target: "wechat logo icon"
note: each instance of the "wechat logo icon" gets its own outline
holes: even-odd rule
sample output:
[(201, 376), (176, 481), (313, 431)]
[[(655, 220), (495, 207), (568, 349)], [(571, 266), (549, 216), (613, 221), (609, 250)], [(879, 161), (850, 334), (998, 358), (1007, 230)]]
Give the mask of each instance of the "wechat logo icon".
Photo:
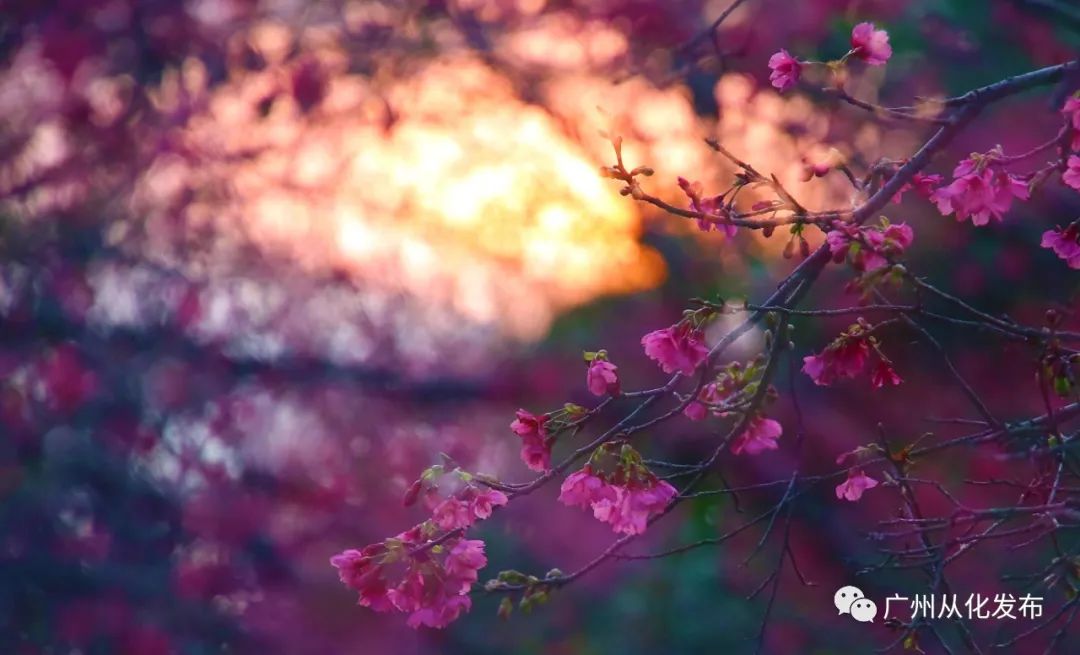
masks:
[(858, 622), (873, 622), (878, 610), (875, 602), (867, 598), (859, 588), (852, 586), (843, 586), (834, 593), (834, 604), (840, 614), (848, 614)]

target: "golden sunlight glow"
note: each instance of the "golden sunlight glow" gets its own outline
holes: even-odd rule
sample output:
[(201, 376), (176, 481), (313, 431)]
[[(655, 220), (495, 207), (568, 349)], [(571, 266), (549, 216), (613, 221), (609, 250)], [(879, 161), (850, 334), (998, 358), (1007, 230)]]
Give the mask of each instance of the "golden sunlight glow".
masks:
[[(379, 290), (409, 295), (520, 339), (539, 339), (559, 312), (604, 294), (633, 292), (656, 285), (665, 274), (661, 257), (640, 242), (643, 207), (618, 194), (618, 186), (597, 172), (614, 157), (600, 130), (624, 136), (627, 164), (654, 166), (658, 175), (647, 182), (652, 192), (684, 205), (674, 181), (677, 175), (703, 181), (710, 192), (721, 192), (733, 169), (701, 143), (713, 135), (767, 173), (776, 173), (808, 207), (842, 200), (829, 184), (800, 182), (800, 155), (824, 153), (829, 119), (799, 97), (783, 98), (740, 75), (726, 75), (716, 86), (719, 120), (698, 117), (687, 89), (677, 85), (661, 88), (638, 76), (613, 85), (610, 68), (628, 48), (619, 31), (552, 11), (503, 34), (494, 45), (502, 57), (532, 71), (536, 85), (526, 102), (513, 77), (461, 48), (405, 64), (386, 74), (351, 74), (332, 31), (310, 29), (297, 36), (280, 23), (258, 24), (246, 37), (246, 44), (261, 54), (268, 66), (256, 71), (234, 64), (225, 83), (206, 89), (206, 72), (194, 61), (168, 74), (153, 98), (161, 109), (197, 102), (206, 108), (191, 119), (183, 135), (184, 149), (201, 154), (197, 165), (164, 159), (147, 171), (136, 198), (142, 212), (151, 216), (149, 233), (170, 223), (167, 209), (186, 186), (199, 190), (186, 211), (188, 223), (214, 228), (218, 252), (248, 242), (315, 272), (345, 274)], [(298, 42), (327, 79), (326, 91), (313, 106), (304, 109), (290, 90), (300, 63), (285, 56)], [(546, 3), (523, 0), (489, 5), (526, 14), (541, 11)], [(657, 229), (693, 232), (693, 222), (657, 217)], [(351, 3), (345, 20), (359, 20), (367, 3)], [(749, 191), (740, 197), (747, 206), (759, 198)], [(796, 138), (788, 127), (793, 120), (802, 123)]]

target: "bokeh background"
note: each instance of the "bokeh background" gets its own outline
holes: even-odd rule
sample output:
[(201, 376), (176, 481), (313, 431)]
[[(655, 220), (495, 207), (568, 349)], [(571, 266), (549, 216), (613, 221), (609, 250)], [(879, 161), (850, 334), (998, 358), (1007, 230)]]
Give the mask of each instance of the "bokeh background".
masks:
[[(775, 566), (775, 543), (744, 564), (761, 532), (667, 560), (603, 566), (530, 615), (497, 620), (494, 599), (478, 595), (472, 612), (445, 631), (409, 630), (401, 618), (360, 609), (327, 562), (332, 554), (395, 534), (423, 518), (400, 497), (418, 473), (445, 452), (467, 467), (513, 481), (529, 479), (508, 426), (517, 407), (548, 410), (568, 401), (587, 403), (581, 350), (607, 349), (629, 388), (644, 388), (660, 378), (638, 345), (641, 334), (674, 322), (691, 296), (761, 299), (795, 263), (780, 257), (787, 234), (723, 237), (633, 203), (597, 170), (613, 158), (602, 132), (623, 136), (628, 164), (653, 166), (650, 191), (679, 204), (677, 175), (722, 191), (732, 172), (701, 140), (712, 136), (763, 171), (777, 174), (809, 208), (843, 206), (851, 200), (840, 180), (800, 181), (803, 165), (837, 147), (855, 166), (911, 153), (924, 131), (880, 123), (807, 87), (780, 97), (768, 84), (766, 61), (780, 46), (818, 60), (843, 54), (852, 24), (871, 19), (889, 30), (895, 55), (887, 68), (862, 71), (848, 87), (858, 97), (903, 105), (915, 95), (950, 94), (1075, 56), (1080, 12), (1011, 0), (748, 0), (710, 37), (708, 28), (727, 0), (349, 0), (5, 0), (0, 3), (0, 653), (649, 653), (752, 652), (767, 597), (745, 598)], [(1042, 231), (1077, 218), (1077, 196), (1054, 181), (999, 226), (978, 230), (942, 217), (912, 194), (888, 214), (916, 227), (911, 267), (983, 308), (1037, 323), (1047, 308), (1074, 309), (1076, 280), (1038, 241)], [(790, 537), (812, 588), (785, 572), (765, 638), (765, 653), (868, 652), (893, 633), (836, 617), (831, 592), (880, 557), (866, 534), (897, 508), (895, 491), (882, 489), (841, 508), (827, 484), (799, 501)], [(888, 347), (908, 385), (883, 393), (853, 383), (822, 392), (795, 375), (808, 428), (803, 447), (721, 463), (732, 485), (786, 478), (798, 461), (807, 472), (829, 472), (837, 455), (876, 438), (878, 423), (898, 439), (956, 437), (962, 429), (928, 424), (924, 417), (968, 415), (937, 358), (899, 331)], [(557, 505), (549, 488), (481, 526), (494, 570), (573, 570), (607, 545), (611, 532), (582, 513)], [(1030, 351), (979, 334), (940, 332), (956, 361), (1003, 417), (1042, 413)], [(999, 144), (1016, 153), (1051, 138), (1059, 127), (1051, 91), (1008, 102), (980, 119), (932, 169), (947, 175), (958, 157)], [(690, 503), (653, 529), (639, 550), (715, 535), (777, 500), (765, 492)], [(963, 452), (924, 466), (976, 505), (1016, 500), (961, 484), (965, 477), (1030, 474), (1027, 464), (992, 450)], [(1039, 565), (1003, 547), (958, 562), (955, 586), (964, 592), (1009, 590), (997, 575)], [(710, 450), (711, 427), (683, 422), (648, 435), (641, 447), (652, 455), (686, 462)], [(872, 596), (919, 592), (919, 575), (879, 573), (857, 582)], [(846, 321), (796, 322), (797, 349), (819, 350)], [(850, 304), (838, 266), (809, 299), (819, 306)], [(791, 402), (781, 399), (775, 416), (791, 426)], [(740, 341), (741, 355), (753, 356), (760, 334)]]

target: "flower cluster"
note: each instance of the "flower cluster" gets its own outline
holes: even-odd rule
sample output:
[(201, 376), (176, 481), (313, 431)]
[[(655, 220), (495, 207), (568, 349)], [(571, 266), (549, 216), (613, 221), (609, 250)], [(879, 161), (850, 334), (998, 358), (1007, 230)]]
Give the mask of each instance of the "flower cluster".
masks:
[(723, 232), (729, 237), (734, 237), (738, 227), (728, 221), (729, 211), (725, 204), (725, 194), (708, 197), (702, 197), (702, 185), (696, 181), (692, 183), (680, 176), (677, 180), (679, 186), (690, 200), (690, 209), (698, 214), (697, 221), (698, 228), (702, 231), (708, 232), (714, 229)]
[(685, 375), (692, 374), (707, 357), (709, 350), (700, 327), (695, 327), (692, 321), (687, 320), (672, 326), (646, 334), (641, 341), (647, 356), (657, 362), (665, 373), (679, 372)]
[(958, 164), (953, 173), (954, 179), (949, 185), (938, 188), (932, 195), (931, 199), (943, 215), (955, 214), (958, 222), (969, 218), (975, 226), (986, 225), (992, 218), (1000, 222), (1004, 213), (1009, 210), (1014, 199), (1029, 199), (1029, 183), (1007, 172), (1004, 166), (1004, 158), (999, 148), (984, 154), (975, 153)]
[(863, 372), (872, 352), (877, 359), (871, 374), (871, 383), (874, 388), (880, 388), (887, 385), (895, 386), (900, 384), (902, 380), (893, 367), (891, 362), (881, 350), (879, 341), (872, 334), (873, 328), (860, 319), (858, 323), (852, 325), (819, 354), (805, 357), (802, 369), (818, 386), (828, 386), (842, 378), (855, 378)]
[(494, 507), (505, 505), (508, 501), (506, 495), (496, 489), (482, 489), (470, 485), (461, 494), (447, 498), (432, 507), (432, 519), (438, 527), (444, 530), (451, 530), (469, 527), (477, 520), (487, 519), (491, 514)]
[(590, 509), (597, 520), (609, 524), (614, 532), (629, 535), (642, 534), (646, 530), (649, 520), (664, 511), (678, 493), (669, 483), (659, 479), (641, 463), (640, 457), (630, 446), (623, 446), (613, 473), (601, 474), (593, 464), (611, 449), (600, 447), (586, 466), (568, 476), (561, 486), (559, 501), (567, 506)]
[[(716, 380), (703, 386), (697, 396), (684, 406), (683, 413), (689, 419), (696, 421), (705, 419), (710, 412), (718, 416), (725, 416), (732, 412), (727, 408), (757, 389), (764, 367), (764, 360), (759, 358), (744, 366), (738, 362), (729, 363), (718, 375)], [(749, 419), (745, 428), (733, 441), (731, 450), (734, 455), (746, 454), (753, 455), (778, 448), (777, 442), (782, 433), (781, 423), (757, 414)], [(776, 394), (770, 386), (763, 401), (771, 400)]]
[(1080, 269), (1080, 221), (1076, 221), (1063, 229), (1058, 227), (1043, 233), (1041, 247), (1050, 249), (1072, 269)]
[(478, 571), (487, 564), (483, 542), (459, 537), (448, 539), (440, 543), (430, 540), (430, 523), (425, 523), (380, 543), (370, 545), (360, 550), (350, 549), (333, 556), (330, 561), (337, 570), (342, 583), (359, 593), (359, 604), (379, 612), (395, 610), (408, 614), (407, 623), (410, 627), (428, 626), (435, 628), (443, 628), (472, 607), (469, 592), (478, 578)]
[[(330, 558), (342, 582), (359, 593), (359, 604), (380, 612), (395, 610), (410, 614), (407, 623), (411, 626), (444, 627), (470, 608), (469, 592), (486, 560), (483, 541), (466, 539), (458, 533), (476, 522), (490, 517), (495, 507), (505, 505), (509, 499), (501, 491), (475, 484), (475, 476), (456, 468), (448, 473), (443, 465), (429, 467), (406, 493), (404, 504), (411, 505), (420, 497), (431, 512), (431, 518), (403, 533), (359, 550), (348, 549)], [(440, 488), (455, 490), (445, 498), (439, 493)]]
[(522, 439), (521, 457), (528, 467), (535, 471), (546, 471), (550, 466), (551, 454), (554, 438), (548, 434), (547, 426), (548, 416), (543, 414), (535, 415), (523, 409), (519, 409), (516, 413), (516, 418), (511, 424), (511, 430)]
[(905, 224), (892, 224), (883, 219), (881, 226), (858, 226), (848, 223), (838, 223), (826, 236), (834, 261), (839, 263), (849, 258), (853, 268), (860, 272), (871, 272), (879, 270), (887, 266), (890, 259), (898, 257), (913, 243), (914, 235), (912, 228)]
[(696, 421), (704, 420), (710, 411), (722, 415), (723, 411), (716, 408), (733, 396), (736, 391), (730, 378), (722, 382), (711, 382), (703, 386), (697, 397), (690, 401), (683, 409), (683, 414), (691, 420)]

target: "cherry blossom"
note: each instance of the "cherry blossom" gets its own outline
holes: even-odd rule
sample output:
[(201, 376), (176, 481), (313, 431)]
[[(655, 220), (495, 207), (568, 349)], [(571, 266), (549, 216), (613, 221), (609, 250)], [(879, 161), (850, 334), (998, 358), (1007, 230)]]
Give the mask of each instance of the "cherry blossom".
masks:
[(909, 182), (904, 184), (891, 200), (895, 203), (900, 203), (904, 193), (909, 190), (914, 190), (916, 194), (925, 199), (931, 199), (934, 193), (943, 181), (943, 177), (938, 174), (933, 174), (915, 173)]
[(590, 392), (596, 396), (615, 395), (620, 394), (620, 384), (615, 365), (605, 359), (594, 358), (589, 364), (587, 375), (587, 386)]
[(1067, 159), (1067, 168), (1061, 177), (1064, 183), (1073, 189), (1080, 190), (1080, 156), (1072, 155)]
[(854, 502), (860, 500), (864, 492), (879, 485), (878, 481), (868, 476), (860, 470), (852, 470), (845, 481), (836, 487), (836, 498)]
[(603, 479), (595, 475), (590, 466), (586, 466), (580, 470), (570, 474), (561, 486), (559, 498), (559, 502), (570, 507), (589, 508), (592, 503), (601, 499), (607, 484)]
[(751, 420), (744, 431), (735, 439), (731, 449), (733, 454), (738, 455), (745, 453), (749, 455), (756, 455), (768, 450), (776, 450), (778, 446), (777, 441), (782, 434), (782, 425), (777, 421), (759, 416)]
[(683, 410), (683, 414), (691, 420), (698, 421), (703, 420), (707, 415), (710, 405), (715, 405), (722, 402), (727, 395), (720, 391), (720, 385), (715, 382), (712, 382), (703, 386), (696, 399), (688, 403)]
[(689, 323), (686, 322), (646, 334), (641, 341), (647, 356), (657, 362), (665, 373), (679, 372), (685, 375), (691, 374), (706, 358), (709, 352), (702, 331), (693, 327)]
[(474, 522), (474, 514), (470, 504), (456, 498), (448, 498), (438, 505), (433, 511), (433, 520), (442, 530), (450, 530), (467, 527)]
[(393, 607), (386, 595), (388, 588), (375, 561), (376, 555), (381, 554), (385, 549), (382, 544), (375, 544), (366, 547), (362, 550), (348, 549), (332, 557), (330, 562), (338, 570), (340, 582), (360, 593), (359, 604), (379, 612), (390, 611)]
[(721, 195), (702, 198), (702, 186), (700, 182), (691, 182), (680, 176), (677, 180), (680, 187), (690, 200), (690, 209), (700, 214), (696, 220), (698, 228), (705, 233), (712, 230), (723, 231), (727, 237), (734, 237), (738, 231), (738, 227), (727, 221), (729, 217), (729, 212), (724, 202), (725, 197)]
[(506, 505), (508, 501), (507, 496), (502, 492), (495, 489), (486, 489), (486, 490), (474, 492), (471, 501), (471, 509), (476, 518), (481, 519), (486, 519), (490, 517), (494, 507)]
[(543, 471), (549, 469), (552, 443), (547, 433), (546, 427), (547, 415), (535, 415), (523, 409), (519, 409), (516, 414), (516, 418), (511, 424), (511, 428), (522, 440), (521, 458), (529, 468), (535, 471)]
[(889, 258), (899, 257), (914, 242), (914, 232), (910, 226), (902, 224), (888, 224), (882, 227), (867, 226), (857, 227), (847, 224), (841, 224), (827, 233), (826, 238), (834, 259), (838, 264), (851, 254), (852, 267), (861, 272), (871, 272), (888, 266)]
[(1003, 167), (1000, 151), (993, 151), (985, 155), (975, 154), (959, 163), (955, 169), (953, 182), (936, 190), (932, 197), (942, 215), (955, 214), (958, 221), (970, 218), (975, 226), (986, 225), (991, 218), (1001, 222), (1004, 213), (1009, 210), (1014, 198), (1029, 199), (1029, 188), (1026, 182), (1008, 173)]
[(853, 28), (850, 41), (853, 56), (875, 66), (884, 65), (892, 55), (892, 49), (889, 43), (888, 33), (884, 30), (877, 30), (872, 22), (864, 22), (858, 24)]
[(780, 91), (784, 92), (795, 86), (799, 79), (802, 69), (802, 62), (795, 58), (784, 48), (770, 57), (768, 64), (771, 70), (770, 79), (771, 84)]
[(676, 489), (667, 482), (654, 479), (650, 483), (643, 485), (623, 486), (613, 485), (609, 486), (610, 493), (592, 504), (594, 517), (601, 521), (609, 524), (616, 533), (635, 535), (645, 533), (649, 519), (663, 511), (677, 494)]
[(677, 494), (676, 489), (665, 481), (659, 479), (641, 464), (640, 457), (632, 448), (624, 447), (614, 472), (606, 475), (597, 472), (591, 464), (569, 475), (562, 484), (559, 500), (564, 505), (591, 510), (595, 519), (607, 524), (617, 533), (630, 535), (644, 533), (650, 519), (663, 511)]
[(902, 384), (902, 378), (897, 374), (890, 361), (880, 359), (873, 369), (871, 380), (873, 388), (881, 388), (887, 385), (896, 386)]
[(1080, 269), (1080, 222), (1075, 222), (1064, 229), (1057, 227), (1042, 234), (1041, 247), (1050, 249), (1072, 269)]
[(864, 369), (869, 353), (869, 346), (864, 338), (841, 337), (818, 355), (804, 357), (804, 365), (802, 369), (818, 386), (828, 386), (840, 378), (854, 378)]
[(370, 545), (361, 550), (350, 549), (333, 556), (330, 561), (338, 571), (341, 582), (359, 593), (359, 604), (380, 612), (395, 610), (409, 614), (406, 624), (414, 628), (422, 626), (442, 628), (470, 609), (471, 601), (468, 595), (478, 576), (478, 571), (487, 564), (483, 541), (454, 538), (436, 546), (424, 537), (424, 529), (422, 524), (383, 543)]

